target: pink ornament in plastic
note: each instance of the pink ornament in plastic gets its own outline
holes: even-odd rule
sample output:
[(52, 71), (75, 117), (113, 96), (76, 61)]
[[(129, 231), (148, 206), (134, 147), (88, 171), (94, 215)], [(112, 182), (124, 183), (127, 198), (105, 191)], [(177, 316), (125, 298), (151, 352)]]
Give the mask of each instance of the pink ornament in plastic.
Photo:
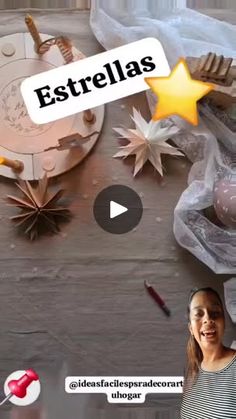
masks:
[(217, 217), (225, 226), (230, 227), (236, 229), (236, 172), (230, 174), (226, 177), (220, 180), (215, 184), (214, 191), (213, 203)]

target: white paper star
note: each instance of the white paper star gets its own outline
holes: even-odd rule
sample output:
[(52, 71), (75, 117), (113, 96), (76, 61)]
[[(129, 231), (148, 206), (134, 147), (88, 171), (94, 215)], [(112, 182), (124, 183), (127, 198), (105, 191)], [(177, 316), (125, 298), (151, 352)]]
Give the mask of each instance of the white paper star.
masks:
[(121, 157), (125, 158), (130, 155), (135, 155), (134, 177), (138, 173), (147, 161), (149, 160), (162, 177), (163, 173), (161, 159), (161, 154), (165, 154), (183, 156), (181, 152), (167, 143), (165, 142), (180, 131), (178, 128), (173, 126), (167, 127), (162, 127), (162, 121), (155, 121), (151, 120), (148, 122), (143, 118), (140, 112), (133, 108), (133, 116), (131, 116), (135, 124), (135, 129), (117, 128), (113, 128), (121, 137), (119, 138), (128, 138), (129, 144), (125, 146), (121, 146), (119, 151), (113, 156), (114, 158)]

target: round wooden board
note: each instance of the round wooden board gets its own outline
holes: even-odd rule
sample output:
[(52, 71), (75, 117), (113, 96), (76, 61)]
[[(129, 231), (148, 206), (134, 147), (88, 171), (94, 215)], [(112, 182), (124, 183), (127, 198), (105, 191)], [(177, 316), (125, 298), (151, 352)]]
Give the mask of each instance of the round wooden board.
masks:
[[(11, 159), (23, 161), (24, 169), (18, 176), (12, 169), (5, 166), (0, 165), (0, 175), (14, 179), (19, 176), (21, 179), (34, 180), (41, 178), (46, 170), (48, 177), (56, 176), (69, 170), (82, 161), (90, 151), (96, 142), (102, 127), (104, 116), (104, 105), (91, 109), (96, 118), (93, 123), (86, 123), (83, 118), (83, 112), (50, 123), (38, 125), (34, 124), (29, 117), (20, 91), (20, 85), (26, 77), (60, 66), (64, 64), (63, 58), (57, 46), (52, 46), (50, 50), (41, 56), (34, 51), (34, 43), (29, 33), (18, 33), (0, 38), (0, 125), (1, 129), (0, 142), (0, 155)], [(66, 150), (60, 151), (56, 149), (45, 150), (58, 146), (58, 139), (79, 134), (83, 136), (90, 136), (94, 131), (98, 132), (89, 138), (83, 145)], [(49, 35), (41, 34), (42, 41), (52, 37)], [(79, 51), (73, 48), (74, 53), (79, 55)]]

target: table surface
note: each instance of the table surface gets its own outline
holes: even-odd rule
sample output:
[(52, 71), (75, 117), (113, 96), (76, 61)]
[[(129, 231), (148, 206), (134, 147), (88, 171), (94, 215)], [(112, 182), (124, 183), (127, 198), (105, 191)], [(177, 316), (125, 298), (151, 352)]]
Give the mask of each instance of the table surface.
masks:
[[(121, 125), (131, 127), (130, 114), (134, 105), (146, 118), (150, 117), (145, 94), (141, 93), (106, 105), (104, 125), (101, 135), (95, 147), (85, 161), (70, 172), (54, 180), (52, 184), (56, 186), (62, 185), (71, 203), (71, 209), (74, 215), (72, 221), (64, 227), (59, 235), (40, 239), (32, 243), (18, 234), (8, 219), (13, 212), (2, 200), (0, 208), (0, 313), (2, 321), (0, 353), (1, 365), (0, 369), (1, 385), (8, 374), (15, 370), (34, 367), (45, 383), (51, 377), (63, 377), (67, 374), (82, 375), (160, 375), (169, 376), (183, 375), (187, 335), (186, 305), (188, 293), (193, 287), (212, 286), (223, 296), (223, 283), (228, 277), (224, 275), (216, 275), (187, 252), (177, 245), (172, 230), (174, 209), (181, 194), (186, 187), (190, 163), (184, 158), (163, 157), (163, 161), (166, 171), (163, 181), (148, 163), (141, 174), (134, 179), (132, 175), (133, 156), (125, 161), (112, 158), (118, 147), (118, 141), (112, 128)], [(135, 230), (123, 235), (113, 235), (105, 232), (97, 225), (93, 217), (93, 202), (99, 192), (105, 187), (114, 184), (121, 184), (129, 186), (142, 196), (144, 210), (142, 220)], [(79, 47), (87, 56), (100, 52), (102, 49), (91, 32), (88, 12), (76, 12)], [(171, 317), (167, 318), (144, 289), (144, 279), (148, 279), (155, 287), (171, 309)], [(1, 196), (17, 193), (14, 183), (1, 178), (0, 188)], [(234, 326), (228, 321), (225, 343), (230, 344), (235, 336)], [(7, 21), (5, 13), (0, 17), (5, 23), (13, 21), (16, 13), (12, 12)], [(58, 19), (51, 24), (59, 27), (62, 20)], [(21, 418), (20, 413), (15, 413), (14, 418)]]

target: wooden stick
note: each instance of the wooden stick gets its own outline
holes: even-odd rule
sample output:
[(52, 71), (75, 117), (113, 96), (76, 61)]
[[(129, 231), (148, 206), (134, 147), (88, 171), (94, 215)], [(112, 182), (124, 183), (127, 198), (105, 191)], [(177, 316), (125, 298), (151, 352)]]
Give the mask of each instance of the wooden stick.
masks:
[(86, 109), (83, 113), (83, 119), (86, 121), (84, 122), (90, 123), (94, 123), (96, 118), (94, 113), (89, 109), (87, 111)]
[(67, 64), (73, 61), (72, 45), (69, 39), (65, 37), (61, 36), (62, 37), (58, 37), (56, 41), (56, 45), (57, 45), (64, 59), (66, 64)]
[(33, 19), (31, 15), (27, 14), (25, 18), (25, 22), (32, 37), (34, 41), (35, 46), (35, 50), (38, 54), (39, 47), (42, 43), (42, 40), (35, 24)]
[(8, 167), (17, 172), (19, 172), (23, 171), (24, 167), (24, 165), (22, 161), (16, 160), (12, 160), (5, 157), (0, 156), (0, 164)]

